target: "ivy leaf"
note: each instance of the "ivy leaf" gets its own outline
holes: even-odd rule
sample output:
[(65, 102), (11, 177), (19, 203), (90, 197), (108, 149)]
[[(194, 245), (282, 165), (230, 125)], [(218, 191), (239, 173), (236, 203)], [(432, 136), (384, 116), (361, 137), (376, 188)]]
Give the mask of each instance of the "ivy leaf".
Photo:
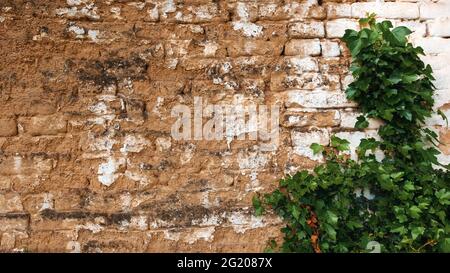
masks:
[(408, 41), (407, 40), (406, 36), (412, 33), (412, 31), (408, 29), (409, 28), (402, 26), (401, 26), (394, 28), (392, 31), (393, 36), (396, 38), (399, 44), (404, 44)]
[(417, 239), (418, 236), (423, 235), (424, 231), (425, 233), (425, 228), (423, 227), (416, 227), (411, 230), (412, 239), (414, 240)]
[(337, 233), (336, 231), (333, 226), (332, 226), (329, 224), (326, 223), (322, 226), (324, 226), (324, 230), (327, 236), (328, 235), (333, 242), (334, 240), (335, 242)]
[(339, 151), (346, 151), (350, 150), (349, 144), (351, 143), (348, 140), (342, 139), (333, 135), (331, 138), (331, 146), (335, 148)]
[(442, 119), (446, 121), (446, 125), (448, 128), (448, 119), (446, 115), (439, 109), (437, 112), (437, 114), (439, 114), (442, 118)]
[(355, 128), (362, 129), (367, 128), (369, 125), (369, 123), (364, 116), (360, 115), (362, 116), (357, 117), (357, 122), (355, 124)]
[(410, 215), (414, 218), (419, 218), (422, 211), (419, 207), (415, 206), (411, 206), (409, 209), (409, 211)]
[(402, 235), (406, 234), (407, 230), (404, 226), (399, 226), (399, 227), (392, 229), (391, 228), (391, 232), (396, 233), (400, 233), (398, 234)]
[(324, 148), (322, 145), (315, 143), (314, 143), (310, 145), (310, 147), (313, 151), (314, 154), (318, 154), (322, 152)]
[(262, 203), (259, 197), (255, 195), (252, 199), (252, 203), (255, 209), (255, 215), (257, 216), (261, 216), (263, 214), (264, 210)]
[(328, 211), (327, 214), (327, 218), (329, 223), (336, 224), (337, 224), (338, 220), (338, 216), (334, 213), (330, 211)]
[(435, 195), (438, 199), (440, 204), (445, 205), (450, 205), (450, 191), (446, 191), (445, 189), (441, 189), (435, 193)]
[(300, 214), (300, 212), (297, 206), (293, 205), (295, 206), (292, 206), (292, 216), (295, 218), (293, 219), (299, 220)]

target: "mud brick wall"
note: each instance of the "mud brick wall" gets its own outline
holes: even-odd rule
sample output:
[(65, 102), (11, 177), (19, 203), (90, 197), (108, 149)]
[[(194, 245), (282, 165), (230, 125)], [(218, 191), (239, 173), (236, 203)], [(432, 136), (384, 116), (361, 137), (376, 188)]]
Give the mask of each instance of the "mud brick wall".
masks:
[[(359, 1), (351, 0), (323, 0), (295, 1), (285, 0), (236, 1), (230, 0), (0, 0), (0, 251), (112, 252), (171, 251), (262, 251), (268, 239), (279, 237), (280, 220), (275, 217), (252, 217), (251, 198), (255, 191), (268, 191), (277, 186), (278, 179), (297, 170), (315, 167), (321, 159), (313, 157), (308, 147), (313, 141), (327, 144), (332, 133), (350, 139), (354, 148), (362, 137), (374, 134), (379, 123), (374, 120), (365, 132), (353, 129), (357, 113), (356, 104), (346, 101), (344, 91), (349, 81), (349, 52), (339, 39), (347, 28), (358, 28), (357, 20), (370, 11), (414, 30), (411, 40), (424, 48), (427, 55), (423, 59), (434, 67), (436, 78), (436, 107), (450, 115), (450, 0)], [(276, 151), (263, 151), (260, 141), (251, 140), (193, 141), (174, 140), (170, 133), (174, 120), (170, 111), (177, 104), (193, 105), (194, 96), (202, 97), (204, 102), (220, 104), (254, 103), (262, 105), (280, 104), (280, 145)], [(434, 117), (426, 123), (439, 133), (442, 143), (440, 160), (447, 164), (450, 159), (450, 132), (440, 117)]]

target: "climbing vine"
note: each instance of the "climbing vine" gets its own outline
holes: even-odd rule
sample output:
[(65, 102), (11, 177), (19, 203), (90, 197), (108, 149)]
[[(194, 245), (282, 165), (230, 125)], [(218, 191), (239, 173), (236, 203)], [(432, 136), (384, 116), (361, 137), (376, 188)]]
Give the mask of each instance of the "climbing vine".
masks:
[[(411, 31), (405, 27), (393, 27), (390, 21), (376, 22), (373, 14), (359, 21), (362, 27), (360, 31), (346, 30), (343, 40), (350, 50), (352, 57), (351, 70), (354, 80), (346, 90), (347, 97), (359, 104), (362, 113), (354, 126), (360, 130), (368, 127), (368, 117), (384, 121), (378, 132), (380, 140), (372, 138), (362, 139), (356, 150), (357, 160), (351, 159), (347, 140), (332, 135), (330, 145), (311, 144), (311, 148), (315, 154), (322, 154), (326, 162), (315, 168), (313, 172), (301, 171), (280, 181), (279, 188), (270, 193), (254, 195), (253, 202), (256, 215), (261, 215), (268, 209), (272, 210), (287, 223), (282, 229), (283, 241), (279, 246), (273, 239), (269, 244), (268, 251), (297, 252), (370, 252), (373, 245), (379, 245), (381, 252), (450, 252), (450, 223), (449, 216), (450, 192), (448, 166), (441, 165), (436, 157), (439, 153), (436, 147), (439, 143), (437, 134), (424, 126), (424, 121), (433, 114), (434, 92), (432, 69), (420, 60), (419, 55), (424, 54), (422, 48), (414, 46), (406, 40)], [(384, 153), (384, 159), (377, 159), (375, 153)]]

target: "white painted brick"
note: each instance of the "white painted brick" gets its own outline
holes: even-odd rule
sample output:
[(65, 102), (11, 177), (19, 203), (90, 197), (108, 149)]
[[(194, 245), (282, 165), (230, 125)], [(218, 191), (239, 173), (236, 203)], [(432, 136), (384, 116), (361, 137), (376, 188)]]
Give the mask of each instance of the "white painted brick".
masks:
[(410, 3), (380, 2), (366, 2), (362, 3), (352, 3), (351, 8), (352, 17), (357, 18), (363, 18), (367, 17), (366, 13), (376, 13), (377, 17), (387, 18), (392, 19), (398, 18), (405, 19), (414, 19), (419, 18), (419, 9), (417, 4)]
[[(357, 131), (355, 132), (340, 132), (335, 134), (335, 136), (339, 137), (339, 138), (348, 140), (350, 142), (349, 147), (350, 147), (350, 151), (351, 159), (356, 160), (356, 158), (357, 160), (356, 149), (359, 145), (361, 141), (361, 139), (368, 138), (374, 138), (377, 140), (381, 139), (380, 138), (376, 130), (368, 130), (364, 132)], [(378, 160), (382, 160), (384, 158), (384, 154), (380, 151), (376, 151), (375, 153), (376, 157)]]
[(354, 81), (354, 77), (350, 74), (343, 76), (342, 81), (341, 80), (343, 90), (346, 90), (350, 84)]
[(328, 38), (341, 38), (345, 33), (345, 29), (350, 29), (359, 30), (359, 25), (357, 21), (358, 20), (346, 19), (338, 19), (334, 20), (328, 21), (326, 23), (326, 34)]
[(302, 132), (292, 131), (291, 136), (292, 144), (294, 147), (294, 153), (295, 153), (301, 156), (307, 157), (313, 160), (320, 160), (324, 157), (321, 154), (315, 155), (314, 154), (310, 147), (311, 144), (316, 143), (327, 146), (330, 141), (330, 136), (328, 130), (324, 129), (319, 130), (307, 132)]
[(427, 27), (425, 23), (423, 23), (416, 21), (404, 21), (394, 20), (396, 21), (392, 21), (394, 27), (403, 26), (404, 26), (410, 29), (413, 33), (411, 34), (410, 35), (411, 38), (421, 37), (425, 37), (427, 32)]
[(312, 72), (317, 72), (319, 69), (318, 63), (317, 59), (310, 57), (287, 57), (286, 62), (290, 68), (292, 68), (295, 73)]
[(420, 19), (432, 19), (442, 17), (449, 17), (450, 15), (450, 2), (446, 0), (442, 0), (436, 3), (424, 3), (420, 5)]
[[(360, 112), (346, 111), (342, 111), (340, 112), (341, 118), (341, 125), (340, 123), (341, 128), (347, 129), (351, 129), (355, 128), (355, 124), (357, 120), (357, 119), (361, 114)], [(369, 125), (367, 129), (377, 129), (382, 125), (382, 121), (380, 120), (372, 119), (368, 119), (369, 123)]]
[(304, 23), (300, 22), (298, 23), (294, 23), (289, 26), (289, 28), (288, 32), (289, 36), (296, 38), (321, 38), (325, 36), (325, 31), (323, 22), (310, 22)]
[[(429, 34), (430, 36), (445, 37), (450, 37), (450, 18), (440, 18), (442, 19), (437, 19), (433, 21), (428, 23), (428, 28)], [(449, 10), (449, 15), (447, 16), (450, 16), (450, 12)]]
[(435, 78), (434, 84), (437, 90), (438, 89), (450, 89), (450, 77), (448, 69), (443, 69), (439, 70), (435, 70), (433, 75)]
[(450, 52), (450, 39), (448, 39), (437, 37), (428, 37), (424, 38), (419, 38), (413, 39), (413, 43), (417, 46), (421, 46), (424, 50), (426, 54), (437, 54), (441, 53)]
[(293, 39), (295, 40), (291, 40), (286, 44), (285, 49), (285, 55), (291, 56), (289, 55), (311, 56), (316, 56), (320, 55), (321, 51), (320, 43), (319, 39), (309, 39), (299, 40)]
[[(431, 117), (425, 120), (425, 124), (428, 126), (447, 126), (447, 122), (438, 114), (433, 114)], [(443, 111), (447, 118), (450, 118), (450, 109), (448, 109)]]
[[(446, 165), (450, 164), (450, 155), (446, 155), (442, 153), (440, 153), (440, 154), (436, 156), (439, 163), (444, 164), (442, 165)], [(435, 165), (433, 165), (433, 168), (438, 169), (443, 169), (443, 167)]]
[[(446, 104), (450, 104), (450, 89), (447, 89), (443, 90), (436, 90), (433, 97), (435, 101), (434, 104), (434, 109), (438, 109), (438, 108), (443, 106)], [(449, 117), (450, 119), (450, 116)]]
[(325, 57), (336, 57), (340, 56), (340, 46), (338, 42), (328, 41), (323, 41), (321, 44), (322, 52), (322, 56)]
[(351, 6), (350, 4), (332, 3), (328, 3), (326, 7), (327, 11), (327, 17), (328, 19), (347, 18), (351, 17)]
[(446, 52), (448, 53), (444, 53), (436, 55), (429, 55), (421, 56), (422, 61), (426, 64), (429, 64), (432, 68), (433, 70), (437, 70), (446, 68), (449, 66), (450, 62), (450, 52)]
[(344, 92), (338, 91), (327, 91), (321, 90), (307, 91), (303, 90), (299, 91), (289, 91), (288, 94), (286, 104), (287, 107), (297, 107), (316, 108), (320, 108), (355, 107), (356, 104), (347, 100)]

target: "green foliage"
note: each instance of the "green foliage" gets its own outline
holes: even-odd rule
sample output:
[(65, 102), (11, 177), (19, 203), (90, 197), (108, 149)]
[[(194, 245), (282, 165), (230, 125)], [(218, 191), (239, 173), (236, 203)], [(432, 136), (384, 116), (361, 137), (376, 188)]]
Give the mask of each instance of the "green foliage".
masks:
[[(407, 36), (412, 32), (406, 27), (393, 28), (390, 21), (376, 23), (373, 14), (359, 23), (369, 25), (360, 31), (347, 30), (343, 38), (350, 50), (353, 58), (351, 69), (354, 79), (346, 91), (347, 97), (357, 102), (364, 114), (357, 119), (355, 127), (361, 129), (369, 127), (366, 118), (376, 118), (385, 122), (378, 132), (382, 140), (363, 139), (356, 151), (359, 160), (353, 160), (348, 157), (349, 141), (333, 136), (330, 145), (326, 147), (315, 143), (311, 145), (312, 152), (324, 155), (325, 163), (317, 166), (313, 172), (302, 171), (281, 180), (278, 189), (261, 197), (255, 196), (253, 200), (257, 215), (263, 214), (265, 207), (270, 208), (287, 223), (282, 230), (285, 239), (279, 247), (272, 240), (268, 251), (279, 250), (285, 252), (368, 252), (368, 243), (374, 241), (380, 243), (382, 252), (450, 252), (450, 224), (449, 217), (450, 193), (448, 167), (440, 165), (436, 158), (437, 135), (432, 131), (423, 127), (423, 123), (432, 113), (434, 85), (431, 67), (425, 65), (418, 57), (424, 50), (407, 42)], [(385, 158), (381, 161), (376, 158), (375, 152), (382, 152)], [(315, 235), (319, 240), (315, 246)]]

